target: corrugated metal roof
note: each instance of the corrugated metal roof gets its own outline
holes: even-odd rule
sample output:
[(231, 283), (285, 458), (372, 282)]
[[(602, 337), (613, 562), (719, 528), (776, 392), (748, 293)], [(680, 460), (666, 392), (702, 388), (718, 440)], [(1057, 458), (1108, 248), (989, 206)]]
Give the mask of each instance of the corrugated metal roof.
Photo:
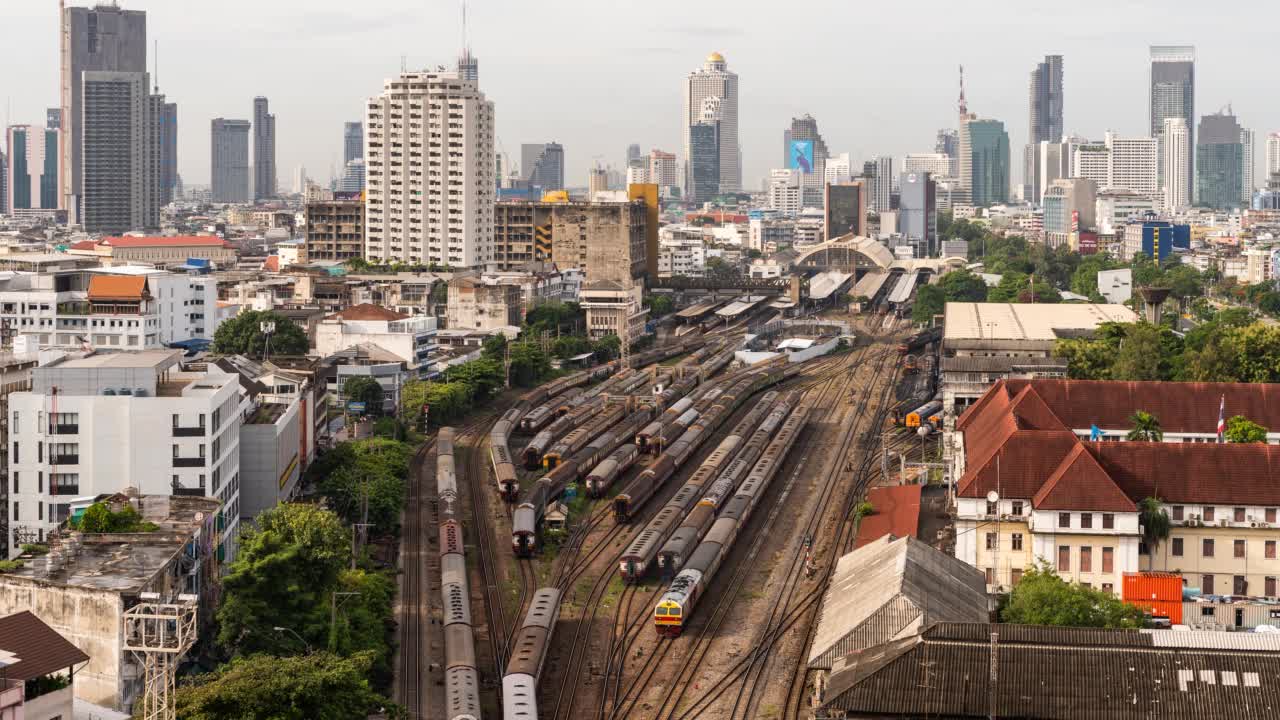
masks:
[(1156, 647), (1150, 634), (1118, 630), (1091, 630), (975, 624), (958, 626), (941, 623), (916, 637), (873, 648), (853, 657), (832, 674), (823, 708), (860, 717), (988, 717), (1069, 720), (1150, 720), (1156, 718), (1183, 718), (1237, 720), (1272, 717), (1280, 707), (1280, 653), (1265, 651), (1206, 651), (1202, 648)]
[(898, 637), (903, 630), (914, 623), (948, 620), (985, 621), (988, 616), (985, 576), (975, 568), (912, 537), (895, 538), (885, 536), (840, 558), (826, 592), (808, 658), (810, 667), (829, 667), (835, 657)]
[(4, 677), (13, 680), (26, 680), (61, 671), (89, 660), (89, 656), (68, 641), (29, 611), (23, 611), (0, 618), (0, 654), (10, 653), (18, 658), (18, 662), (5, 666), (2, 671)]
[(1058, 358), (991, 356), (973, 356), (967, 357), (941, 358), (941, 371), (946, 372), (1009, 372), (1023, 368), (1039, 370), (1052, 369), (1061, 369), (1064, 373), (1068, 367), (1066, 361)]
[(1280, 652), (1280, 633), (1262, 633), (1195, 630), (1191, 631), (1179, 630), (1145, 630), (1140, 631), (1151, 636), (1153, 645), (1157, 647), (1170, 647), (1241, 650)]
[(944, 342), (962, 340), (1053, 341), (1059, 337), (1059, 330), (1095, 329), (1104, 322), (1135, 322), (1138, 316), (1124, 305), (1087, 304), (981, 303), (947, 302), (944, 311)]

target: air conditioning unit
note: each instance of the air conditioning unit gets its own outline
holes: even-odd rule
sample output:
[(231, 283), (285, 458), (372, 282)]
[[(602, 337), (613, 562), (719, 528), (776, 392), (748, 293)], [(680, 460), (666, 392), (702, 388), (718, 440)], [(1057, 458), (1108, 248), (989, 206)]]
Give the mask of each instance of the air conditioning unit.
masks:
[(1196, 519), (1194, 518), (1187, 521), (1187, 527), (1198, 527), (1202, 524)]
[(1199, 514), (1193, 514), (1189, 517), (1193, 520), (1199, 520), (1201, 519), (1201, 515)]
[(1229, 525), (1229, 521), (1224, 519), (1219, 521), (1219, 526), (1222, 527), (1228, 527)]
[(1264, 521), (1265, 522), (1260, 522), (1258, 523), (1258, 527), (1265, 528), (1270, 528), (1272, 524)]

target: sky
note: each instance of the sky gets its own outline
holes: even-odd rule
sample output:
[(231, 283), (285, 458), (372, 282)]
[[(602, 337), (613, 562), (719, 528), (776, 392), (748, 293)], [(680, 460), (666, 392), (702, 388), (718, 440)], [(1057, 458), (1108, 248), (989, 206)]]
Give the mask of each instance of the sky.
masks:
[[(1227, 8), (1198, 0), (1078, 0), (1073, 3), (1033, 3), (1008, 0), (916, 0), (912, 2), (731, 0), (470, 0), (466, 39), (480, 62), (480, 87), (496, 106), (499, 148), (518, 163), (521, 143), (557, 141), (565, 146), (567, 183), (585, 186), (587, 171), (596, 161), (621, 167), (628, 143), (681, 153), (681, 80), (712, 51), (720, 51), (740, 78), (740, 127), (746, 188), (755, 188), (782, 159), (782, 135), (794, 115), (813, 114), (832, 154), (850, 152), (856, 162), (878, 156), (932, 151), (937, 128), (956, 126), (957, 66), (964, 65), (970, 111), (1006, 122), (1016, 179), (1028, 134), (1028, 75), (1045, 54), (1064, 55), (1066, 132), (1100, 139), (1108, 128), (1123, 134), (1146, 134), (1149, 44), (1193, 44), (1198, 49), (1196, 115), (1214, 112), (1231, 102), (1243, 126), (1256, 130), (1260, 164), (1264, 134), (1280, 128), (1280, 96), (1274, 85), (1274, 23), (1264, 21), (1271, 0), (1243, 0)], [(208, 184), (211, 118), (252, 118), (252, 97), (266, 95), (276, 116), (278, 183), (287, 191), (298, 164), (321, 183), (341, 164), (343, 122), (361, 119), (363, 103), (401, 68), (452, 67), (463, 43), (460, 0), (119, 0), (122, 8), (148, 11), (148, 43), (159, 42), (159, 84), (179, 113), (179, 171), (186, 184)], [(45, 108), (57, 105), (58, 24), (55, 0), (0, 0), (6, 33), (0, 44), (0, 84), (9, 123), (44, 123)]]

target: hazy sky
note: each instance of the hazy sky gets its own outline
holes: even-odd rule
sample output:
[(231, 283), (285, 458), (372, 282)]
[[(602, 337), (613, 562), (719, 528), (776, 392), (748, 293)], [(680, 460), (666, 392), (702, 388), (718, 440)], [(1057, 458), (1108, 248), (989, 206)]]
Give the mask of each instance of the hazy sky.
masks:
[[(1260, 164), (1264, 133), (1280, 127), (1280, 99), (1274, 76), (1274, 7), (1269, 0), (1246, 0), (1224, 6), (1189, 0), (1079, 0), (1073, 3), (1017, 2), (1010, 0), (916, 0), (908, 2), (857, 0), (764, 1), (760, 0), (472, 0), (468, 7), (470, 45), (480, 61), (481, 88), (495, 102), (500, 147), (518, 163), (520, 143), (557, 140), (565, 146), (568, 183), (582, 185), (594, 158), (620, 166), (628, 143), (680, 152), (681, 79), (715, 49), (740, 76), (744, 184), (751, 189), (781, 160), (781, 137), (792, 116), (811, 113), (834, 154), (847, 151), (858, 161), (877, 155), (932, 151), (936, 129), (956, 125), (957, 65), (965, 64), (970, 110), (1006, 121), (1016, 175), (1027, 134), (1027, 76), (1044, 54), (1064, 54), (1066, 130), (1099, 139), (1107, 128), (1134, 134), (1146, 132), (1148, 44), (1197, 45), (1197, 115), (1231, 103), (1244, 126), (1256, 129)], [(212, 117), (252, 118), (252, 96), (266, 94), (277, 117), (279, 183), (287, 190), (299, 163), (321, 182), (341, 160), (342, 122), (360, 119), (363, 100), (380, 92), (383, 80), (400, 69), (402, 55), (411, 69), (454, 63), (462, 41), (459, 0), (120, 0), (123, 7), (148, 11), (148, 39), (159, 42), (161, 90), (179, 106), (179, 170), (187, 184), (209, 181), (209, 122)], [(0, 94), (9, 100), (11, 123), (44, 123), (44, 108), (57, 104), (58, 42), (55, 0), (0, 0), (5, 33), (0, 45)]]

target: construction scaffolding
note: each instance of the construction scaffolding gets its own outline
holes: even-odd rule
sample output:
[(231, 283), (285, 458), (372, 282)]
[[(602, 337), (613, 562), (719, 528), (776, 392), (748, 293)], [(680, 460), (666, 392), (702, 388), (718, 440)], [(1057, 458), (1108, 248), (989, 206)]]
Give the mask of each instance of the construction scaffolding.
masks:
[(145, 678), (142, 713), (134, 716), (147, 720), (176, 720), (174, 701), (177, 664), (197, 640), (197, 599), (195, 595), (179, 594), (175, 603), (159, 602), (159, 596), (153, 593), (143, 593), (141, 602), (124, 613), (124, 649), (137, 655), (144, 666)]

